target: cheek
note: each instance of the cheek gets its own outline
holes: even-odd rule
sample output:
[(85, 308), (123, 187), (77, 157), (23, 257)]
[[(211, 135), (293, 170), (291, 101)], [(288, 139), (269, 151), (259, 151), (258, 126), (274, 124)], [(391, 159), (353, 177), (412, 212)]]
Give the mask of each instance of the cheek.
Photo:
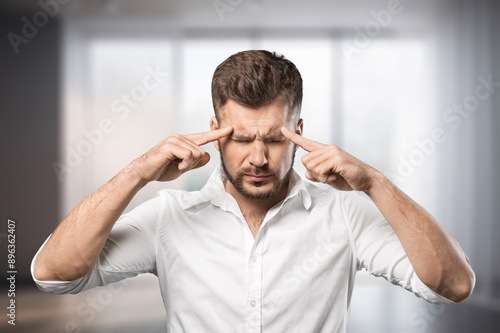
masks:
[(287, 146), (282, 146), (274, 148), (270, 152), (275, 165), (280, 165), (280, 167), (284, 169), (288, 169), (292, 161), (293, 153), (293, 145), (285, 145)]
[(226, 165), (240, 165), (245, 158), (246, 150), (239, 145), (233, 142), (229, 141), (228, 141), (222, 145), (221, 146), (221, 150), (224, 157), (224, 161)]

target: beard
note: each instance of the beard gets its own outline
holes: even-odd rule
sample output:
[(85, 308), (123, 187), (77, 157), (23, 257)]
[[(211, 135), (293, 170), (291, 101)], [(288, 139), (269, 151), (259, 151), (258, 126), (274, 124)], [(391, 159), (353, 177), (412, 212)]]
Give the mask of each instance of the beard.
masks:
[[(222, 167), (226, 178), (240, 194), (246, 198), (256, 200), (265, 200), (274, 197), (282, 189), (283, 185), (287, 185), (291, 177), (293, 170), (293, 165), (295, 157), (295, 153), (296, 149), (293, 150), (292, 161), (290, 167), (283, 178), (279, 179), (279, 171), (271, 168), (266, 164), (261, 167), (251, 167), (238, 170), (234, 176), (230, 173), (225, 164), (222, 152), (220, 150), (220, 155)], [(277, 180), (269, 191), (254, 193), (246, 189), (243, 183), (243, 178), (245, 174), (260, 175), (270, 175)], [(266, 182), (255, 182), (251, 184), (256, 188), (264, 186)]]

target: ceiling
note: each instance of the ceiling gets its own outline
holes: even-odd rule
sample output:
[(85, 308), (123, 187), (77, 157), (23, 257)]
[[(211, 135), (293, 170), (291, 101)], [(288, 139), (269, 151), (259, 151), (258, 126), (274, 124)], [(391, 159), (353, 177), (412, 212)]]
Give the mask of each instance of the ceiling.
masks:
[[(290, 0), (144, 0), (28, 0), (23, 1), (15, 0), (1, 0), (0, 5), (0, 12), (11, 15), (15, 13), (29, 17), (38, 11), (42, 10), (40, 3), (60, 3), (58, 10), (60, 17), (67, 20), (76, 19), (135, 20), (139, 21), (150, 20), (160, 20), (177, 25), (198, 27), (202, 26), (223, 28), (238, 27), (305, 27), (320, 28), (336, 26), (351, 27), (357, 25), (362, 26), (374, 18), (377, 13), (388, 12), (391, 0), (353, 0), (349, 1), (331, 0), (314, 0), (310, 1)], [(390, 23), (391, 27), (423, 27), (443, 13), (443, 5), (451, 0), (422, 0), (418, 1), (406, 0), (400, 0), (399, 12), (392, 15)]]

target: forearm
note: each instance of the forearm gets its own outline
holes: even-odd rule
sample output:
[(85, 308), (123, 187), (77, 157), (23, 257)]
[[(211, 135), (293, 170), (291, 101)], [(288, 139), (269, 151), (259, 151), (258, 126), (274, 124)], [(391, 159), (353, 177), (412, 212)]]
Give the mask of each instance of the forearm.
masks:
[(373, 183), (367, 193), (392, 227), (400, 241), (416, 273), (422, 282), (441, 295), (456, 302), (463, 300), (470, 294), (474, 281), (474, 274), (458, 242), (443, 229), (429, 213), (390, 182), (385, 176), (376, 172)]
[(132, 171), (127, 167), (105, 184), (78, 204), (63, 220), (54, 231), (48, 241), (38, 255), (34, 265), (34, 276), (39, 280), (73, 280), (85, 275), (94, 265), (109, 235), (114, 224), (134, 196), (144, 184), (139, 181)]

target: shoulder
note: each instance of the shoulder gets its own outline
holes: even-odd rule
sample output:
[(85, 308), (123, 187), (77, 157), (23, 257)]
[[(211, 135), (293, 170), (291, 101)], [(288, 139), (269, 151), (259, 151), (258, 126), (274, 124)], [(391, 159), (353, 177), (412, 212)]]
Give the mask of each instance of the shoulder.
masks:
[(323, 208), (327, 207), (334, 212), (342, 214), (349, 219), (355, 218), (361, 214), (378, 215), (378, 210), (372, 201), (364, 193), (355, 191), (341, 191), (326, 185), (312, 183), (304, 180), (304, 187), (311, 199), (312, 206), (318, 208)]
[(195, 191), (191, 191), (174, 189), (163, 189), (158, 192), (155, 200), (157, 200), (158, 204), (163, 204), (167, 203), (172, 204), (176, 204), (183, 207), (190, 204), (195, 201), (201, 199), (203, 196), (200, 190)]
[(347, 194), (346, 192), (339, 191), (335, 189), (330, 186), (323, 184), (317, 184), (303, 179), (304, 188), (310, 197), (313, 206), (318, 205), (325, 205), (323, 204), (336, 205), (340, 204), (346, 200)]
[(178, 211), (184, 209), (186, 205), (188, 205), (194, 201), (199, 195), (199, 191), (190, 191), (171, 189), (164, 189), (157, 192), (156, 196), (145, 201), (140, 204), (121, 216), (119, 222), (126, 222), (135, 221), (141, 223), (152, 223), (165, 214), (165, 211)]

